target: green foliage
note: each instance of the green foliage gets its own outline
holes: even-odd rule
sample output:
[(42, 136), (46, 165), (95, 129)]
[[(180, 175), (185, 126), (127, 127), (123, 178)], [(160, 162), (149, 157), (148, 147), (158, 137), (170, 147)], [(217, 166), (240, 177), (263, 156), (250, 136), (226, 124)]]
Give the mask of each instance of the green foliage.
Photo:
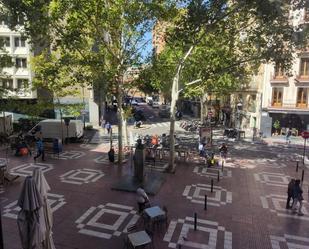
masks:
[(273, 125), (273, 127), (277, 130), (279, 130), (281, 126), (280, 125), (280, 121), (278, 120), (276, 120)]

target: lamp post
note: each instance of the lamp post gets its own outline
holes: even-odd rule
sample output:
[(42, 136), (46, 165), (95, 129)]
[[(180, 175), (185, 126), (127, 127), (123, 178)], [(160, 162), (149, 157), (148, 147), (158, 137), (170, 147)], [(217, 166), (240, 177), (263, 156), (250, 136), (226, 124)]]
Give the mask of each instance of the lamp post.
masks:
[(301, 137), (302, 136), (304, 140), (303, 155), (303, 166), (305, 163), (306, 149), (306, 141), (309, 137), (309, 132), (307, 131), (305, 131), (301, 133)]
[(64, 119), (65, 124), (67, 128), (66, 145), (67, 143), (68, 145), (69, 135), (69, 130), (70, 118), (66, 117)]

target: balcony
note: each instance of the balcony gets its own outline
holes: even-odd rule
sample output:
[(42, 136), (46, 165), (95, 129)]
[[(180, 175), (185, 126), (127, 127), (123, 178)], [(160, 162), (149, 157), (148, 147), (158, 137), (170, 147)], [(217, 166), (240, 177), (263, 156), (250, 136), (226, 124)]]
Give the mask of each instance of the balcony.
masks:
[(280, 75), (272, 74), (270, 78), (270, 83), (273, 84), (287, 84), (289, 80), (288, 77), (289, 76), (284, 75)]
[(295, 79), (296, 83), (302, 84), (307, 83), (309, 83), (309, 75), (297, 75)]

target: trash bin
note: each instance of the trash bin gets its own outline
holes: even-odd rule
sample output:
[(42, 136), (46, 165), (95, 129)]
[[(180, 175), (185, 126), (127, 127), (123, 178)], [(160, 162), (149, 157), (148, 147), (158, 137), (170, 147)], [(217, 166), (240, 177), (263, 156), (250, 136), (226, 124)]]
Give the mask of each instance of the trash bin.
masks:
[(53, 142), (53, 151), (54, 153), (58, 153), (62, 152), (62, 146), (61, 139), (54, 139)]

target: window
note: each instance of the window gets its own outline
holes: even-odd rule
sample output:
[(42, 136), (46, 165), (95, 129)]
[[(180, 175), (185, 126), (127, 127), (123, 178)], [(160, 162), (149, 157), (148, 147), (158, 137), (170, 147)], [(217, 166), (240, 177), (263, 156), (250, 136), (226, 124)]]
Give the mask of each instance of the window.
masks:
[(282, 106), (283, 90), (283, 88), (279, 88), (275, 87), (274, 89), (273, 87), (272, 100), (272, 106)]
[(0, 38), (1, 40), (1, 45), (5, 46), (6, 47), (10, 47), (10, 37), (3, 36)]
[(27, 68), (27, 59), (25, 58), (16, 58), (16, 68)]
[(297, 107), (298, 107), (302, 108), (307, 107), (307, 88), (298, 88), (297, 97)]
[(276, 64), (275, 69), (275, 78), (281, 78), (285, 77), (284, 70), (283, 70), (281, 65), (280, 64)]
[(2, 88), (12, 90), (13, 88), (13, 80), (11, 79), (0, 79), (0, 87), (4, 87)]
[(303, 77), (307, 77), (305, 78), (309, 77), (309, 58), (301, 58), (300, 72), (300, 76)]
[(18, 79), (17, 82), (17, 88), (20, 89), (28, 88), (29, 84), (28, 83), (28, 79)]
[(15, 40), (15, 47), (25, 47), (25, 43), (26, 39), (23, 37), (15, 37), (14, 42)]

